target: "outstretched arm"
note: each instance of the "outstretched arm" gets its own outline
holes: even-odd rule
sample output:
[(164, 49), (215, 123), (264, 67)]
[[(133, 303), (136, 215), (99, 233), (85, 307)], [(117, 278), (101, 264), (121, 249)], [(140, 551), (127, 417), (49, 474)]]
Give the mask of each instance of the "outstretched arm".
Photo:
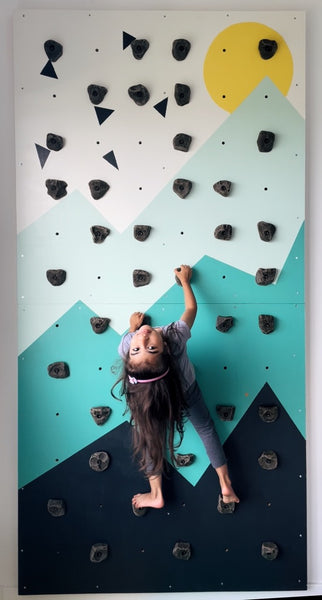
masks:
[(194, 293), (191, 287), (190, 281), (192, 276), (192, 268), (187, 265), (181, 265), (181, 267), (174, 270), (176, 276), (180, 282), (183, 288), (185, 309), (181, 317), (181, 320), (185, 321), (191, 330), (196, 316), (197, 310), (197, 304)]

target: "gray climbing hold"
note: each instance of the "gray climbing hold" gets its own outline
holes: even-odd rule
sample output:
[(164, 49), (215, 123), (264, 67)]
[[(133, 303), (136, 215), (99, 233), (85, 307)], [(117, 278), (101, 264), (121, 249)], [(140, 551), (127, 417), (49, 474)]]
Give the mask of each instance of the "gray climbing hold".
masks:
[(278, 464), (278, 458), (276, 453), (272, 450), (264, 450), (258, 459), (258, 463), (262, 469), (267, 470), (274, 470), (277, 468)]
[(141, 106), (145, 105), (148, 101), (150, 97), (149, 91), (148, 90), (145, 86), (141, 84), (137, 84), (137, 85), (132, 86), (128, 89), (128, 93), (131, 99), (139, 106)]
[(100, 334), (105, 332), (107, 329), (111, 319), (107, 318), (97, 317), (93, 317), (89, 319), (93, 330), (96, 334)]
[(139, 517), (143, 517), (146, 513), (148, 510), (148, 508), (147, 507), (137, 508), (132, 504), (132, 510), (135, 516)]
[(214, 234), (215, 238), (221, 240), (225, 240), (227, 241), (231, 239), (232, 235), (232, 226), (228, 224), (222, 224), (218, 226), (217, 226), (214, 232)]
[(110, 416), (111, 412), (112, 412), (110, 407), (106, 406), (101, 406), (99, 407), (94, 407), (90, 409), (91, 416), (92, 416), (96, 424), (100, 426), (105, 424)]
[(276, 41), (274, 40), (265, 39), (261, 39), (259, 43), (258, 48), (260, 55), (262, 59), (267, 60), (273, 57), (275, 54), (277, 50), (278, 46)]
[(44, 44), (44, 49), (46, 54), (48, 58), (51, 62), (55, 62), (62, 56), (63, 52), (63, 47), (59, 42), (49, 39), (51, 40), (47, 40)]
[(88, 183), (92, 197), (96, 200), (101, 199), (106, 193), (109, 189), (110, 187), (108, 183), (102, 180), (96, 179), (97, 180), (92, 180)]
[(110, 229), (107, 229), (109, 228), (102, 226), (96, 225), (91, 227), (91, 231), (94, 243), (99, 244), (103, 243), (106, 238), (110, 233)]
[(276, 559), (279, 553), (279, 549), (276, 543), (271, 541), (267, 541), (262, 543), (261, 550), (261, 556), (267, 560), (271, 561)]
[(180, 83), (176, 83), (175, 85), (175, 89), (174, 94), (176, 102), (179, 106), (183, 106), (189, 103), (190, 101), (191, 94), (191, 90), (189, 86), (185, 84)]
[(66, 513), (66, 507), (65, 503), (63, 499), (49, 499), (47, 503), (47, 509), (50, 515), (54, 517), (61, 517), (65, 515)]
[(63, 284), (65, 282), (67, 274), (65, 270), (61, 269), (50, 269), (46, 271), (46, 276), (48, 281), (54, 286), (59, 286)]
[(51, 179), (47, 179), (45, 183), (45, 184), (47, 188), (47, 192), (53, 199), (57, 200), (67, 195), (67, 193), (66, 188), (68, 184), (65, 181), (61, 180)]
[(255, 280), (258, 285), (260, 285), (265, 286), (273, 283), (276, 277), (277, 272), (277, 268), (259, 268), (256, 273)]
[(187, 56), (189, 52), (191, 47), (191, 43), (188, 40), (184, 39), (177, 39), (173, 41), (172, 48), (172, 54), (174, 58), (178, 61), (183, 61)]
[(225, 503), (221, 495), (220, 494), (218, 498), (217, 509), (220, 514), (232, 514), (235, 510), (235, 502), (231, 502)]
[(64, 142), (63, 137), (57, 134), (52, 133), (48, 133), (46, 137), (46, 144), (48, 149), (54, 151), (59, 151), (63, 148), (64, 144)]
[(225, 421), (232, 421), (234, 417), (235, 411), (235, 406), (229, 405), (217, 405), (216, 408), (216, 412), (220, 419), (220, 420)]
[(262, 421), (268, 423), (272, 423), (276, 421), (279, 415), (279, 409), (277, 405), (260, 405), (258, 409), (258, 414)]
[(89, 465), (91, 469), (97, 472), (101, 472), (105, 471), (108, 467), (110, 462), (110, 458), (108, 454), (104, 451), (100, 451), (93, 453), (90, 457), (89, 461)]
[(176, 465), (179, 467), (184, 467), (189, 466), (194, 462), (195, 456), (195, 455), (191, 453), (185, 454), (181, 454), (177, 453), (174, 457)]
[(173, 556), (178, 559), (181, 560), (189, 560), (191, 557), (191, 547), (189, 542), (176, 542), (176, 543), (172, 551)]
[(90, 552), (90, 561), (93, 563), (99, 563), (107, 559), (108, 555), (108, 551), (109, 549), (107, 544), (105, 543), (96, 543), (92, 545)]
[(232, 183), (230, 181), (226, 180), (220, 180), (213, 185), (213, 189), (218, 193), (223, 196), (226, 197), (230, 195)]
[(216, 321), (216, 329), (221, 332), (225, 333), (229, 331), (232, 327), (234, 321), (232, 316), (222, 316), (218, 315)]
[(48, 374), (50, 377), (57, 379), (63, 379), (69, 377), (70, 373), (69, 367), (66, 363), (62, 361), (58, 361), (58, 362), (51, 363), (47, 368)]
[(87, 88), (88, 95), (90, 100), (94, 105), (98, 105), (102, 102), (105, 97), (108, 90), (105, 86), (98, 85), (94, 84), (90, 84)]
[(173, 146), (175, 150), (183, 151), (184, 152), (188, 152), (192, 139), (193, 138), (189, 135), (184, 133), (178, 133), (173, 139)]
[(275, 138), (275, 134), (273, 132), (267, 131), (261, 131), (258, 135), (257, 141), (258, 151), (266, 153), (271, 151), (274, 145)]
[(176, 179), (173, 183), (173, 190), (179, 197), (183, 199), (187, 197), (190, 192), (192, 188), (192, 182), (189, 180), (181, 178), (182, 179)]
[(133, 285), (136, 287), (141, 287), (149, 284), (151, 280), (151, 274), (148, 272), (144, 270), (140, 269), (135, 269), (132, 276), (133, 278)]
[[(182, 286), (182, 284), (180, 280), (177, 276), (176, 274), (175, 276), (175, 280), (178, 285)], [(178, 267), (176, 270), (180, 272), (181, 271), (181, 267)]]
[(134, 58), (138, 60), (141, 60), (145, 54), (149, 47), (149, 44), (148, 40), (144, 39), (136, 39), (131, 42), (131, 47)]
[(258, 232), (261, 240), (266, 242), (270, 242), (272, 239), (276, 231), (276, 226), (271, 223), (261, 221), (257, 223)]
[(151, 226), (147, 225), (135, 225), (133, 230), (134, 238), (139, 241), (143, 242), (144, 241), (149, 237), (151, 230)]
[(265, 334), (269, 334), (273, 332), (275, 327), (275, 322), (274, 317), (275, 316), (271, 315), (262, 314), (258, 316), (258, 322), (260, 330)]

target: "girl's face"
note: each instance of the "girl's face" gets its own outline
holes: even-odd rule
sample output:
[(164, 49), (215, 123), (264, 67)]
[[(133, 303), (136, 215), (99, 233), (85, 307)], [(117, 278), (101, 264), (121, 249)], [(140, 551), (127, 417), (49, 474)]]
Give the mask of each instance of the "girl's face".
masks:
[(135, 333), (132, 337), (130, 344), (129, 354), (132, 365), (139, 364), (143, 361), (148, 362), (152, 364), (156, 358), (163, 352), (164, 344), (160, 330), (154, 329), (147, 325), (142, 325)]

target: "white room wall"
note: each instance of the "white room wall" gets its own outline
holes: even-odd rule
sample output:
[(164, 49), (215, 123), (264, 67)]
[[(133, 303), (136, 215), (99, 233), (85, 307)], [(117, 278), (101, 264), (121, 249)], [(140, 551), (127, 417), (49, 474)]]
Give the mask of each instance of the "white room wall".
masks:
[[(0, 524), (0, 600), (13, 600), (16, 596), (17, 575), (16, 460), (16, 425), (17, 415), (16, 400), (17, 392), (16, 379), (17, 333), (16, 328), (15, 181), (14, 125), (13, 59), (12, 54), (12, 20), (15, 9), (52, 8), (63, 9), (172, 10), (307, 10), (307, 224), (306, 228), (307, 244), (307, 444), (308, 452), (308, 573), (309, 589), (307, 593), (297, 592), (297, 596), (317, 595), (322, 592), (322, 512), (320, 498), (322, 489), (320, 459), (322, 455), (322, 440), (319, 434), (320, 382), (319, 366), (321, 353), (322, 309), (320, 305), (321, 287), (321, 271), (319, 261), (322, 251), (322, 238), (320, 231), (322, 220), (322, 209), (320, 200), (322, 152), (322, 118), (320, 108), (322, 104), (322, 79), (320, 75), (320, 58), (322, 54), (322, 0), (316, 0), (197, 0), (49, 0), (0, 0), (0, 12), (1, 100), (0, 104), (1, 134), (0, 254), (1, 300), (0, 323), (0, 451), (1, 461)], [(295, 596), (291, 593), (265, 594), (241, 592), (227, 595), (223, 593), (194, 594), (195, 598), (209, 599), (217, 597), (246, 599)], [(108, 595), (107, 597), (122, 600), (135, 595)], [(166, 595), (150, 594), (146, 597), (160, 599)]]

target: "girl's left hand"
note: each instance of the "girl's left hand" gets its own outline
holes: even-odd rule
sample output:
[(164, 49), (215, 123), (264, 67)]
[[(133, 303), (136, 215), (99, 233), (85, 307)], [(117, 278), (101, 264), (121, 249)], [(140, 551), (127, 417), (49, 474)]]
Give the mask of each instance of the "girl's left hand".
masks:
[(133, 313), (130, 318), (130, 332), (134, 332), (135, 331), (141, 326), (145, 315), (144, 314), (144, 313), (138, 311)]

